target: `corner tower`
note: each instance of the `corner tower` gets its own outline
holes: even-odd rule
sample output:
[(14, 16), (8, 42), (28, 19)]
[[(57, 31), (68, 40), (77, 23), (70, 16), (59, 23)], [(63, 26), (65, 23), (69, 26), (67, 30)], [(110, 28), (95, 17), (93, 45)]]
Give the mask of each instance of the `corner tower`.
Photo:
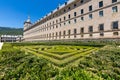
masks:
[(28, 16), (28, 18), (24, 23), (24, 30), (28, 29), (28, 27), (29, 29), (32, 24), (30, 20), (30, 16)]

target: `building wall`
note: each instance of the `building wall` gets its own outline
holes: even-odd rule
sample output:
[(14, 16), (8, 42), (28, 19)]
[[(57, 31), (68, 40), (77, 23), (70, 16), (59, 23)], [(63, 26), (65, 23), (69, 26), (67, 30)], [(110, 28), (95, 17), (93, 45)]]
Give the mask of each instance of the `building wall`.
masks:
[(16, 42), (16, 41), (20, 42), (22, 37), (22, 35), (16, 35), (18, 36), (12, 35), (2, 35), (0, 38), (0, 42)]
[[(35, 24), (31, 26), (31, 28), (25, 30), (24, 33), (24, 37), (25, 41), (32, 41), (49, 40), (53, 40), (70, 39), (87, 39), (110, 38), (120, 38), (120, 0), (116, 0), (118, 1), (114, 3), (112, 3), (112, 0), (85, 0), (85, 3), (81, 4), (80, 1), (81, 0), (75, 0), (74, 2), (68, 5), (49, 16)], [(116, 29), (112, 29), (112, 24), (114, 21), (118, 21), (118, 28)], [(101, 24), (104, 24), (104, 30), (100, 31), (99, 29), (99, 25)], [(113, 12), (112, 8), (114, 7), (117, 6), (117, 12)], [(47, 19), (52, 16), (57, 14), (58, 15), (53, 18), (46, 21), (46, 19)], [(99, 7), (99, 2), (102, 1), (103, 1), (103, 7)], [(99, 15), (99, 11), (103, 11), (103, 15), (104, 14), (101, 18)], [(92, 26), (93, 26), (93, 32), (89, 32), (89, 27)], [(89, 11), (89, 6), (92, 5), (92, 11)], [(89, 16), (91, 13), (93, 17), (91, 20), (89, 17)], [(84, 33), (81, 33), (81, 28), (84, 28)], [(81, 14), (81, 9), (85, 10), (83, 14)], [(72, 31), (71, 32), (70, 35), (68, 34), (68, 30)], [(102, 36), (100, 36), (100, 32), (101, 33), (105, 34)], [(78, 30), (76, 31), (78, 32), (74, 33), (74, 29)], [(75, 17), (74, 15), (75, 11), (77, 13)], [(84, 17), (84, 20), (81, 20), (81, 17)], [(69, 6), (72, 9), (68, 10)], [(68, 16), (70, 13), (70, 19)], [(74, 21), (76, 18), (76, 24)], [(60, 35), (60, 31), (61, 33), (61, 38)], [(64, 17), (66, 18), (64, 21)], [(44, 22), (44, 23), (41, 22), (45, 21)], [(70, 20), (70, 25), (69, 23)], [(75, 5), (76, 3), (76, 7)], [(60, 20), (61, 18), (61, 22)], [(64, 33), (65, 31), (65, 35)], [(65, 10), (67, 11), (64, 11)]]

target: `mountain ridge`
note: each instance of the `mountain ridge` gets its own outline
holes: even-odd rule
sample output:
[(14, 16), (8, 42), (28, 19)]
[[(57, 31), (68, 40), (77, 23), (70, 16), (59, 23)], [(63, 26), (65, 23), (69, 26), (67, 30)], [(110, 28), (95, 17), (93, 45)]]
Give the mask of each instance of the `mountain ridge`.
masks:
[(0, 26), (0, 35), (23, 35), (23, 28), (17, 28), (5, 27)]

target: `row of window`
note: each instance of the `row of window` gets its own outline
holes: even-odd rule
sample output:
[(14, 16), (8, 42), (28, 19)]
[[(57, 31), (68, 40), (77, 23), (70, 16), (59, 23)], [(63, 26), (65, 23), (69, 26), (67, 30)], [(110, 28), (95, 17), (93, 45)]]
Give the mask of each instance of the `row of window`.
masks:
[[(101, 1), (99, 3), (99, 8), (103, 7), (104, 5), (104, 3), (105, 2)], [(118, 11), (117, 6), (116, 6), (112, 8), (113, 12), (117, 12)], [(89, 7), (89, 11), (93, 11), (93, 8), (91, 4)], [(58, 21), (57, 19), (54, 23), (54, 20), (52, 24), (50, 21), (50, 27), (53, 23), (54, 26), (55, 22), (58, 23)], [(104, 11), (100, 11), (99, 14), (101, 16), (103, 16), (104, 13), (102, 12)], [(84, 9), (81, 9), (80, 12), (82, 14), (84, 14)], [(77, 15), (77, 12), (74, 12), (74, 17), (78, 16)], [(92, 14), (89, 14), (89, 18), (92, 18), (93, 17)], [(113, 3), (117, 2), (117, 0), (112, 0), (112, 4)], [(71, 17), (70, 13), (68, 16), (68, 19), (72, 18)], [(65, 15), (63, 19), (65, 22), (66, 18)], [(47, 24), (43, 27), (49, 26), (49, 24)], [(78, 4), (74, 4), (74, 7), (78, 6), (76, 5)], [(59, 21), (60, 22), (63, 20), (60, 18)], [(81, 17), (81, 21), (82, 20), (85, 18)], [(84, 0), (82, 0), (82, 3), (86, 1)], [(70, 7), (67, 9), (72, 9)], [(64, 12), (66, 11), (65, 9)], [(44, 21), (45, 22), (48, 20)], [(42, 21), (42, 23), (43, 23), (43, 22)]]
[[(115, 6), (113, 7), (112, 8), (112, 12), (114, 13), (118, 12), (118, 8), (119, 7)], [(104, 15), (104, 11), (102, 10), (100, 11), (99, 12), (99, 17), (103, 17)], [(89, 19), (93, 19), (93, 14), (92, 13), (88, 15), (89, 17)], [(49, 26), (48, 24), (42, 27), (40, 28), (43, 29)], [(50, 22), (50, 26), (52, 26), (53, 26), (53, 30), (54, 28), (55, 23), (53, 21), (53, 25), (52, 25), (51, 24)], [(81, 21), (84, 21), (84, 17), (83, 16), (79, 18), (81, 18)], [(77, 21), (77, 19), (74, 19), (74, 23), (78, 22)], [(71, 21), (69, 19), (68, 24), (71, 24)], [(76, 16), (77, 13), (75, 11), (74, 15)], [(69, 13), (68, 18), (70, 18), (70, 14)], [(64, 20), (66, 20), (66, 17), (64, 17)], [(64, 25), (66, 25), (66, 22), (64, 22)], [(57, 19), (56, 22), (58, 24), (58, 21)], [(58, 28), (58, 25), (57, 26), (56, 24), (56, 28)], [(60, 23), (61, 22), (61, 18), (60, 19)], [(61, 25), (61, 23), (60, 24), (59, 22), (60, 27)]]
[[(74, 38), (77, 38), (77, 34), (70, 35), (69, 33), (67, 36), (65, 30), (63, 33), (65, 34), (61, 35), (61, 32), (57, 33), (59, 32), (47, 34), (41, 35), (38, 37), (36, 38), (42, 38), (40, 39), (45, 38), (43, 39), (48, 38), (53, 38), (51, 39), (57, 38), (55, 39), (59, 38), (57, 37), (62, 38), (63, 35), (63, 38), (68, 38), (66, 37), (71, 38), (69, 37), (74, 36)], [(114, 36), (118, 36), (119, 34), (120, 33), (116, 31), (114, 32), (113, 33)], [(99, 34), (102, 38), (104, 36), (104, 32), (100, 32)], [(89, 37), (92, 37), (94, 35), (91, 33), (90, 32)], [(80, 37), (84, 37), (84, 34), (80, 34)], [(67, 32), (70, 33), (70, 31)], [(75, 31), (75, 30), (74, 29), (74, 31)], [(58, 36), (58, 34), (59, 34), (59, 35)]]
[[(118, 30), (119, 28), (119, 22), (118, 21), (114, 21), (114, 23), (113, 21), (111, 25), (112, 27), (111, 26), (112, 30)], [(104, 27), (105, 29), (104, 24), (99, 24), (98, 29), (98, 31), (103, 32), (104, 32)], [(94, 30), (93, 26), (89, 26), (88, 28), (88, 32), (91, 33), (95, 32), (94, 31)], [(85, 33), (84, 28), (83, 26), (81, 29), (80, 27), (80, 33), (83, 34)], [(77, 29), (74, 29), (74, 32), (72, 33), (77, 34)], [(71, 33), (71, 30), (68, 30), (68, 35), (72, 34)], [(66, 31), (64, 31), (63, 33), (65, 36), (66, 32)], [(35, 32), (37, 32), (36, 30)], [(32, 33), (33, 33), (33, 32), (32, 31)]]

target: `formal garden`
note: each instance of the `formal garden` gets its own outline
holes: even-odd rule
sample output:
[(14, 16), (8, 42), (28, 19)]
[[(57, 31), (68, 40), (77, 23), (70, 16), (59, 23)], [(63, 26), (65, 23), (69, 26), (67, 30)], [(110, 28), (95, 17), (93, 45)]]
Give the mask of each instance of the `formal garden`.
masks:
[(77, 41), (79, 42), (46, 42), (22, 43), (4, 43), (2, 50), (0, 50), (0, 80), (120, 80), (120, 51), (119, 42), (107, 42), (101, 41), (103, 42), (97, 42), (93, 41), (91, 42), (81, 42)]

